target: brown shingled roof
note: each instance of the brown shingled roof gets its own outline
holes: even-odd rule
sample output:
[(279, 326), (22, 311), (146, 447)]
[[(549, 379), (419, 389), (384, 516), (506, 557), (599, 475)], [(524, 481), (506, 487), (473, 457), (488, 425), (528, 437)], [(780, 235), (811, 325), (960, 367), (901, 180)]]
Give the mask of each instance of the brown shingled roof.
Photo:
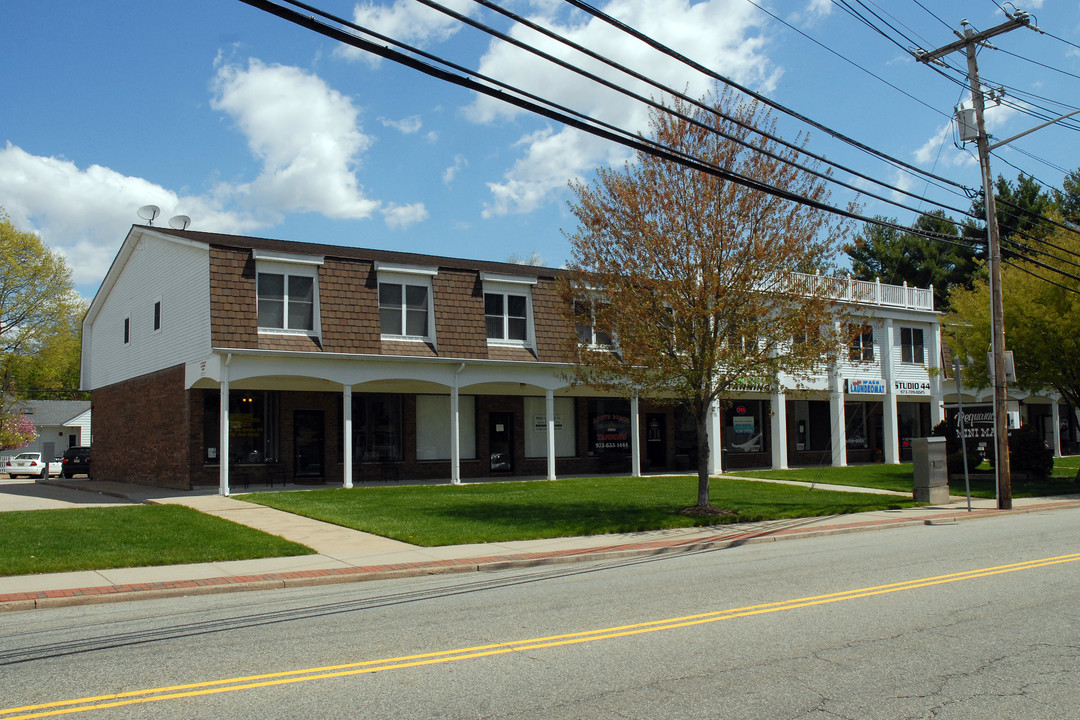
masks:
[(209, 245), (305, 255), (317, 255), (351, 259), (489, 272), (528, 277), (559, 277), (568, 275), (567, 270), (509, 263), (466, 259), (373, 249), (263, 238), (177, 229), (155, 226), (141, 226), (155, 232)]

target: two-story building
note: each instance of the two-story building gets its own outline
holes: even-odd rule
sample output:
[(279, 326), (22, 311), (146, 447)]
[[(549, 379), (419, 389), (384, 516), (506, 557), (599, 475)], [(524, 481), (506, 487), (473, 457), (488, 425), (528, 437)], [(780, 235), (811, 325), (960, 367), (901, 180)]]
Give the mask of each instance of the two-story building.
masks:
[[(609, 397), (572, 382), (573, 367), (565, 361), (566, 342), (591, 331), (566, 325), (556, 286), (564, 270), (142, 226), (132, 227), (84, 320), (82, 385), (92, 391), (95, 423), (95, 478), (186, 488), (268, 481), (355, 483), (366, 479), (421, 478), (448, 479), (685, 470), (696, 467), (696, 435), (688, 412), (656, 399)], [(930, 290), (857, 282), (834, 282), (838, 299), (852, 303), (865, 322), (848, 352), (808, 385), (751, 386), (712, 416), (710, 430), (714, 469), (901, 461), (907, 440), (927, 434), (941, 416), (939, 325)]]

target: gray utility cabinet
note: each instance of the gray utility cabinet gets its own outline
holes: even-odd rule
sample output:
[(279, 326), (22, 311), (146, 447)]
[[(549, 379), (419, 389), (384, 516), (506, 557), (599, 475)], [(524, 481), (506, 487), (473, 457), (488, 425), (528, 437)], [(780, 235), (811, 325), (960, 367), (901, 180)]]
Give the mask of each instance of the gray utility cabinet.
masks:
[(914, 471), (913, 496), (915, 501), (933, 504), (945, 504), (949, 502), (948, 474), (946, 456), (946, 439), (941, 437), (927, 437), (925, 438), (913, 438), (912, 443)]

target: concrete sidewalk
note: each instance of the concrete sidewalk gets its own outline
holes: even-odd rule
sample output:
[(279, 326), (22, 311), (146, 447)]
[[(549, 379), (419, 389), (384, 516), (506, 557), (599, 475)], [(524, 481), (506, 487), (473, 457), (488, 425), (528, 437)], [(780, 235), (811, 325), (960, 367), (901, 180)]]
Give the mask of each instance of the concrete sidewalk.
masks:
[[(308, 556), (6, 577), (0, 577), (0, 612), (134, 599), (145, 599), (232, 591), (279, 588), (446, 573), (504, 569), (550, 563), (622, 558), (728, 547), (737, 545), (909, 525), (948, 523), (1003, 514), (1080, 507), (1080, 496), (1014, 500), (1013, 511), (999, 511), (992, 500), (974, 500), (971, 513), (962, 497), (945, 505), (834, 516), (618, 534), (425, 548), (301, 517), (205, 491), (184, 492), (83, 480), (47, 481), (48, 508), (66, 501), (55, 496), (67, 493), (67, 506), (146, 502), (180, 504), (304, 544), (318, 553)], [(23, 499), (17, 509), (29, 509), (25, 487), (13, 493)], [(0, 486), (0, 492), (11, 497), (12, 483)], [(837, 488), (849, 491), (865, 491), (860, 488)]]

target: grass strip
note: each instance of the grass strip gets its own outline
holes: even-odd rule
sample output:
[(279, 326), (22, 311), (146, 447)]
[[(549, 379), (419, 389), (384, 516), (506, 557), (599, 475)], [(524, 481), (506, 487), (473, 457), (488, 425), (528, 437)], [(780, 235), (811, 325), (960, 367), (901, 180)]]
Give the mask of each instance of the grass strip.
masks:
[[(897, 465), (876, 464), (841, 467), (821, 467), (778, 470), (730, 471), (730, 475), (871, 488), (910, 493), (913, 489), (913, 463), (904, 463)], [(1014, 478), (1012, 485), (1012, 497), (1017, 498), (1042, 497), (1080, 493), (1080, 485), (1075, 480), (1080, 464), (1080, 457), (1057, 458), (1050, 477), (1043, 479)], [(984, 463), (978, 467), (970, 469), (969, 478), (972, 496), (980, 498), (996, 498), (996, 483), (991, 465)], [(951, 495), (962, 496), (965, 491), (963, 474), (949, 478)]]
[(696, 500), (696, 477), (604, 477), (563, 479), (558, 481), (488, 482), (458, 486), (436, 485), (334, 489), (247, 494), (243, 499), (315, 519), (424, 546), (433, 546), (617, 533), (751, 521), (853, 513), (914, 505), (903, 498), (867, 494), (816, 490), (800, 487), (722, 479), (713, 481), (711, 499), (714, 506), (734, 511), (735, 515), (705, 519), (685, 516), (677, 512)]
[(311, 549), (275, 536), (181, 506), (169, 505), (137, 505), (117, 507), (0, 512), (0, 576), (223, 561), (314, 554)]

